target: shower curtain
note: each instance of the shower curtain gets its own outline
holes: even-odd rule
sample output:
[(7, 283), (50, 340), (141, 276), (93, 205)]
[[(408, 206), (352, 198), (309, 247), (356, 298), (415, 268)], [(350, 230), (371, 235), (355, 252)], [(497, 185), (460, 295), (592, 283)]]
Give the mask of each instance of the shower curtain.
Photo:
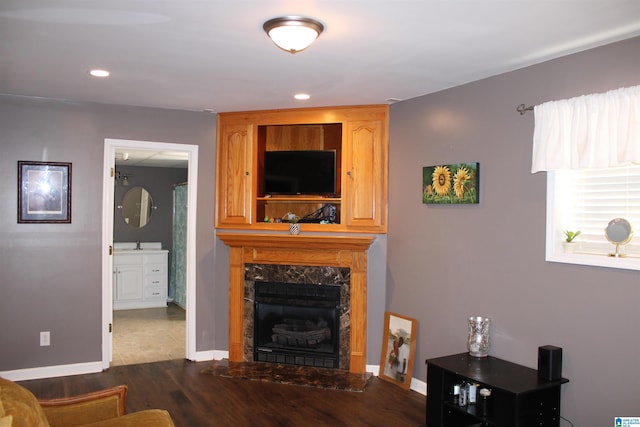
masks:
[(171, 252), (171, 269), (169, 289), (169, 297), (178, 305), (183, 308), (186, 308), (186, 247), (187, 225), (187, 212), (188, 208), (187, 203), (188, 183), (174, 185), (173, 228), (173, 249)]

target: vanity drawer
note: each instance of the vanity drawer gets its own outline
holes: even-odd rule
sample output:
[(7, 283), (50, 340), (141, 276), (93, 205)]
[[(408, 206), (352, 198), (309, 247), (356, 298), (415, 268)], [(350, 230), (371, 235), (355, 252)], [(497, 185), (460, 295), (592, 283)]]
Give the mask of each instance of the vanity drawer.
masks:
[(146, 264), (144, 267), (144, 274), (147, 275), (166, 275), (167, 273), (167, 267), (166, 263), (164, 264)]
[(167, 254), (165, 253), (161, 253), (159, 254), (147, 254), (143, 255), (143, 259), (145, 264), (166, 264), (167, 262)]
[(144, 278), (144, 288), (160, 287), (166, 289), (167, 287), (167, 279), (166, 275), (146, 275)]
[(166, 288), (159, 286), (149, 286), (151, 287), (146, 287), (144, 291), (144, 298), (147, 299), (166, 299), (167, 295)]

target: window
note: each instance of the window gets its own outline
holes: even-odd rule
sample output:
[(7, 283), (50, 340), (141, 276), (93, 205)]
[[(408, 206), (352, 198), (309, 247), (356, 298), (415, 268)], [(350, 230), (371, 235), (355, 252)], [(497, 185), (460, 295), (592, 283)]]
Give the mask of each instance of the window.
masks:
[[(626, 256), (618, 259), (607, 255), (615, 252), (615, 245), (606, 239), (604, 229), (613, 218), (624, 218), (630, 222), (635, 231), (640, 227), (640, 165), (601, 169), (590, 169), (551, 171), (547, 172), (547, 207), (546, 260), (550, 261), (640, 270), (640, 234), (633, 237), (628, 244), (620, 246), (620, 252)], [(575, 241), (575, 249), (573, 253), (567, 253), (563, 247), (565, 230), (581, 230), (581, 234)]]

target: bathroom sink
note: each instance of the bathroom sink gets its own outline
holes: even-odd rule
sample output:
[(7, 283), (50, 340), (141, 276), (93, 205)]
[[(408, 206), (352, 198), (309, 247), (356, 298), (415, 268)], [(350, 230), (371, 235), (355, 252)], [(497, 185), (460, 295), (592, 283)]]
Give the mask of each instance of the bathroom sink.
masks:
[(114, 251), (124, 251), (155, 250), (161, 250), (162, 246), (161, 242), (140, 242), (138, 247), (138, 242), (114, 242)]

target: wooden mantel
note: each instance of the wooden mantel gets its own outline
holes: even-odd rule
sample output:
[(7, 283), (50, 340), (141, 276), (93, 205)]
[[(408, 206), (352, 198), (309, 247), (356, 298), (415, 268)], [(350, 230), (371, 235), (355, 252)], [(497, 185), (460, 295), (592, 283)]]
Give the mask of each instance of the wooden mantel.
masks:
[(351, 314), (349, 372), (361, 374), (366, 372), (366, 311), (367, 289), (367, 250), (375, 238), (371, 236), (345, 236), (236, 233), (217, 233), (217, 237), (230, 247), (229, 338), (229, 361), (244, 362), (244, 291), (245, 263), (348, 267), (350, 271), (350, 308)]

